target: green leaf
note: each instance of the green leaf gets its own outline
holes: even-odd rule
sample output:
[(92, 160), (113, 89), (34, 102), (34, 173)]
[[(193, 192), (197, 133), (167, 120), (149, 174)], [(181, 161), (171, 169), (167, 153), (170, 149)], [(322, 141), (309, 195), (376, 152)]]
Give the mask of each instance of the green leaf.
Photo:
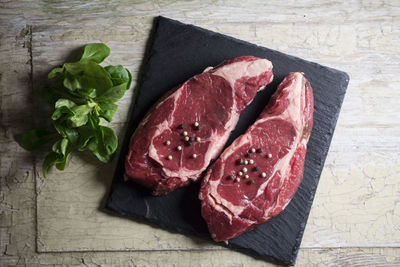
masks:
[(111, 160), (113, 155), (116, 150), (118, 144), (118, 140), (116, 134), (112, 129), (98, 124), (98, 117), (91, 115), (89, 118), (89, 122), (94, 132), (95, 138), (90, 139), (86, 147), (101, 161), (106, 163)]
[(51, 120), (57, 120), (63, 116), (64, 115), (66, 115), (67, 118), (73, 116), (74, 114), (72, 110), (72, 108), (76, 106), (76, 105), (73, 101), (66, 99), (60, 99), (55, 103), (55, 107), (56, 109), (53, 113), (51, 118), (53, 119)]
[(131, 85), (132, 79), (132, 75), (128, 69), (126, 69), (128, 73), (129, 77), (127, 88), (127, 90), (129, 90)]
[(92, 65), (99, 66), (99, 65), (93, 62), (85, 61), (87, 62), (81, 62), (77, 61), (79, 62), (66, 63), (62, 66), (65, 68), (66, 75), (67, 74), (73, 77), (78, 77), (83, 75), (85, 71), (85, 68), (89, 65), (87, 64), (92, 63)]
[(101, 101), (103, 102), (98, 102), (98, 107), (101, 109), (97, 112), (99, 112), (100, 116), (107, 120), (109, 122), (111, 122), (113, 116), (118, 107), (119, 106), (115, 104), (111, 101)]
[(31, 129), (33, 130), (29, 130), (22, 133), (19, 140), (19, 145), (25, 149), (30, 151), (33, 150), (39, 149), (54, 138), (55, 138), (55, 134), (42, 129)]
[(89, 117), (89, 127), (90, 125), (93, 129), (97, 129), (99, 128), (100, 118), (94, 114), (90, 114)]
[(64, 87), (70, 90), (71, 91), (76, 91), (78, 89), (82, 88), (82, 86), (78, 78), (70, 74), (67, 74), (63, 82)]
[(63, 107), (64, 106), (69, 108), (70, 109), (76, 106), (76, 104), (72, 101), (68, 99), (64, 99), (63, 98), (59, 99), (55, 104), (55, 107), (56, 109), (60, 107)]
[(62, 154), (65, 155), (67, 150), (68, 143), (69, 143), (68, 139), (64, 138), (61, 140), (60, 146)]
[[(56, 161), (56, 168), (61, 171), (65, 169), (66, 163), (73, 148), (68, 142), (69, 141), (67, 139), (63, 145), (63, 140), (61, 143), (61, 146), (64, 152), (62, 159), (61, 157), (57, 163)], [(63, 146), (64, 146), (66, 147), (64, 148)]]
[(63, 73), (64, 69), (61, 67), (60, 67), (52, 69), (49, 73), (48, 76), (49, 79), (60, 78), (60, 79), (64, 78), (64, 71)]
[(77, 140), (78, 140), (79, 136), (78, 132), (76, 128), (71, 128), (69, 127), (67, 119), (63, 118), (65, 119), (58, 119), (60, 120), (53, 121), (53, 125), (59, 134), (63, 137), (68, 139), (72, 144), (76, 144)]
[(88, 122), (88, 115), (93, 109), (93, 107), (97, 104), (93, 103), (87, 103), (89, 104), (77, 106), (72, 108), (73, 116), (72, 115), (69, 119), (71, 127), (78, 127), (84, 125)]
[(62, 137), (66, 137), (66, 129), (68, 129), (67, 122), (67, 121), (68, 120), (64, 119), (53, 120), (53, 125), (56, 130)]
[(52, 120), (57, 120), (63, 116), (64, 115), (68, 115), (65, 117), (69, 117), (74, 115), (74, 114), (71, 109), (65, 106), (64, 106), (57, 108), (52, 115)]
[(96, 98), (96, 101), (102, 101), (109, 100), (113, 102), (114, 102), (122, 98), (125, 93), (127, 87), (127, 83), (123, 83), (123, 84), (118, 85), (110, 88), (101, 94)]
[(102, 134), (101, 129), (99, 124), (100, 122), (100, 118), (97, 116), (93, 114), (90, 114), (89, 117), (89, 121), (88, 125), (92, 128), (93, 132), (94, 135), (97, 143), (99, 143), (102, 139)]
[(62, 154), (59, 154), (55, 152), (50, 152), (45, 158), (42, 167), (43, 176), (46, 177), (46, 173), (49, 167), (55, 164), (62, 162), (64, 157)]
[(67, 138), (62, 138), (64, 139), (59, 140), (55, 143), (53, 144), (52, 148), (53, 152), (55, 152), (59, 154), (65, 155), (66, 153), (69, 141)]
[(50, 104), (54, 105), (58, 100), (58, 99), (63, 98), (68, 99), (72, 101), (77, 104), (81, 104), (86, 103), (86, 100), (73, 95), (68, 91), (60, 87), (61, 88), (53, 87), (48, 87), (46, 86), (42, 92), (41, 95), (44, 100)]
[(70, 109), (76, 106), (76, 105), (73, 101), (66, 99), (60, 98), (55, 104), (55, 108), (56, 108), (52, 115), (52, 120), (57, 120), (62, 116), (66, 114), (67, 115), (66, 117), (74, 116), (72, 110)]
[(77, 93), (82, 96), (85, 96), (91, 98), (95, 98), (97, 96), (97, 92), (95, 88), (90, 88), (88, 89), (78, 89), (78, 92)]
[(97, 151), (92, 151), (92, 152), (101, 162), (106, 163), (110, 162), (112, 160), (113, 156), (114, 155), (103, 155), (101, 154)]
[(57, 162), (56, 163), (56, 167), (57, 169), (62, 171), (63, 170), (65, 169), (66, 164), (67, 160), (69, 157), (69, 155), (71, 151), (70, 151), (65, 154), (67, 155), (63, 155), (65, 156)]
[(131, 81), (131, 77), (130, 73), (127, 69), (120, 65), (112, 66), (111, 64), (110, 66), (106, 66), (104, 69), (109, 73), (114, 86), (119, 85), (125, 83), (127, 83), (127, 88), (125, 89), (128, 89)]
[(90, 127), (86, 126), (83, 126), (78, 128), (79, 136), (77, 143), (77, 147), (79, 151), (83, 151), (83, 150), (87, 149), (87, 146), (90, 140), (95, 138), (94, 134), (94, 130)]
[(52, 151), (58, 153), (58, 154), (62, 154), (60, 148), (60, 146), (61, 140), (59, 140), (55, 142), (52, 147)]
[(76, 144), (78, 140), (79, 136), (79, 134), (77, 128), (68, 128), (68, 127), (64, 129), (65, 136), (66, 136), (69, 141), (73, 144)]
[[(57, 169), (62, 170), (65, 168), (67, 159), (68, 159), (69, 155), (72, 151), (73, 147), (70, 144), (68, 139), (67, 138), (63, 138), (63, 139), (57, 141), (57, 142), (53, 144), (52, 148), (53, 152), (48, 155), (48, 161), (43, 163), (43, 167), (47, 167), (46, 168), (47, 171), (48, 167), (55, 164)], [(43, 172), (45, 176), (45, 171), (43, 168)]]
[(86, 45), (79, 61), (71, 63), (66, 63), (61, 67), (55, 68), (49, 72), (48, 78), (52, 79), (51, 86), (46, 88), (42, 93), (43, 98), (48, 102), (54, 105), (55, 109), (51, 117), (53, 125), (57, 133), (50, 134), (42, 130), (34, 130), (22, 134), (20, 144), (27, 149), (33, 149), (40, 148), (44, 143), (59, 137), (59, 141), (53, 144), (52, 151), (46, 157), (43, 163), (43, 175), (45, 175), (49, 167), (54, 165), (61, 170), (65, 168), (67, 160), (71, 152), (75, 147), (79, 150), (90, 150), (101, 162), (110, 162), (118, 146), (118, 140), (114, 131), (110, 128), (100, 125), (100, 118), (111, 121), (118, 106), (114, 102), (122, 98), (125, 92), (129, 88), (132, 81), (132, 76), (129, 70), (120, 65), (103, 67), (99, 65), (110, 53), (110, 49), (105, 44), (94, 43)]
[(102, 43), (93, 43), (85, 46), (83, 55), (82, 56), (80, 60), (84, 60), (84, 59), (92, 61), (96, 63), (101, 63), (105, 58), (109, 56), (110, 52), (110, 48), (104, 44)]
[(90, 61), (83, 61), (85, 62), (68, 63), (64, 64), (67, 74), (64, 80), (64, 86), (71, 91), (75, 91), (79, 89), (96, 89), (97, 95), (101, 94), (108, 89), (113, 86), (110, 76), (104, 69), (104, 68), (94, 62)]
[(94, 138), (90, 140), (87, 146), (87, 147), (100, 161), (104, 163), (108, 163), (112, 159), (112, 155), (109, 155), (101, 153), (101, 149), (99, 149), (99, 146), (96, 139)]
[(100, 128), (102, 132), (102, 149), (104, 149), (105, 154), (109, 155), (113, 154), (116, 150), (118, 145), (118, 139), (115, 133), (111, 128), (103, 126), (100, 126)]

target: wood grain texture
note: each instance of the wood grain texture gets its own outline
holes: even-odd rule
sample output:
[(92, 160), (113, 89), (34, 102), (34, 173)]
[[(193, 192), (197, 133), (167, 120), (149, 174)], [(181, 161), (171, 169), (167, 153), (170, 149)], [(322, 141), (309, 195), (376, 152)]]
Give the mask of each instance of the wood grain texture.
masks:
[[(106, 42), (112, 50), (109, 63), (120, 63), (125, 65), (137, 76), (153, 16), (162, 15), (190, 23), (303, 58), (346, 71), (350, 74), (351, 80), (310, 216), (296, 265), (343, 266), (387, 266), (400, 264), (400, 156), (400, 109), (398, 105), (400, 82), (400, 44), (400, 4), (396, 1), (355, 1), (343, 3), (326, 1), (283, 2), (279, 1), (237, 1), (31, 1), (0, 2), (0, 85), (1, 90), (0, 175), (0, 248), (1, 254), (0, 265), (26, 264), (30, 266), (66, 264), (149, 266), (205, 266), (270, 265), (239, 253), (229, 251), (197, 240), (104, 214), (98, 210), (111, 178), (112, 165), (101, 166), (88, 157), (73, 156), (66, 172), (52, 171), (49, 179), (43, 181), (37, 172), (31, 154), (23, 151), (15, 142), (15, 135), (39, 122), (36, 113), (43, 105), (35, 94), (41, 87), (43, 77), (51, 67), (61, 63), (72, 50), (89, 42), (98, 41)], [(133, 89), (120, 102), (120, 107), (112, 125), (121, 136), (128, 116)], [(114, 252), (36, 253), (36, 192), (37, 190), (37, 247), (39, 251), (114, 250), (150, 250), (131, 252)], [(41, 155), (36, 154), (39, 167)]]

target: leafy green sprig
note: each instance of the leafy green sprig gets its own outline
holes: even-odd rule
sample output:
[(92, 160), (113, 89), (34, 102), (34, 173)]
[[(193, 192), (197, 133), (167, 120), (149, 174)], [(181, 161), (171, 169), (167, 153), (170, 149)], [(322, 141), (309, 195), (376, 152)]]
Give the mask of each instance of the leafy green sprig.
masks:
[(131, 73), (121, 65), (103, 67), (99, 65), (110, 53), (110, 48), (100, 42), (86, 45), (79, 61), (71, 63), (66, 63), (61, 67), (55, 68), (48, 74), (48, 78), (54, 81), (54, 86), (45, 89), (42, 96), (48, 102), (54, 105), (55, 110), (51, 116), (51, 120), (55, 131), (49, 131), (42, 129), (34, 129), (24, 132), (20, 138), (19, 143), (25, 150), (34, 150), (39, 149), (49, 142), (53, 142), (52, 151), (48, 153), (43, 162), (42, 169), (44, 178), (49, 167), (55, 165), (57, 169), (64, 170), (69, 155), (73, 150), (83, 151), (87, 150), (94, 154), (100, 161), (106, 163), (110, 161), (118, 146), (118, 140), (116, 134), (111, 128), (101, 125), (101, 117), (110, 123), (118, 105), (114, 103), (119, 100), (130, 87), (132, 79)]

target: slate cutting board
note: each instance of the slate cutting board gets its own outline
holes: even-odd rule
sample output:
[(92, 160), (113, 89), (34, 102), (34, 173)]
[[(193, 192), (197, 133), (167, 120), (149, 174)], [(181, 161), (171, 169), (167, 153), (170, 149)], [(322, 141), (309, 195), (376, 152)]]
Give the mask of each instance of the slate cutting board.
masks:
[(227, 146), (253, 123), (267, 103), (277, 86), (289, 72), (298, 71), (304, 72), (313, 89), (315, 102), (314, 124), (307, 151), (303, 181), (291, 202), (281, 214), (265, 223), (258, 226), (253, 230), (229, 241), (229, 247), (241, 250), (261, 257), (267, 260), (287, 264), (294, 264), (320, 176), (328, 151), (333, 133), (350, 76), (343, 72), (269, 49), (255, 45), (191, 25), (187, 25), (164, 17), (158, 17), (154, 24), (154, 36), (143, 73), (142, 84), (122, 148), (106, 207), (122, 215), (142, 219), (181, 233), (198, 236), (212, 241), (200, 211), (200, 202), (197, 197), (199, 188), (199, 182), (177, 190), (165, 196), (153, 197), (142, 187), (133, 183), (123, 181), (124, 167), (124, 160), (128, 150), (129, 140), (136, 127), (151, 106), (166, 92), (196, 74), (200, 73), (208, 66), (215, 66), (224, 60), (243, 55), (252, 55), (269, 59), (273, 64), (274, 80), (266, 89), (259, 93), (249, 107), (242, 113), (238, 125), (230, 137)]

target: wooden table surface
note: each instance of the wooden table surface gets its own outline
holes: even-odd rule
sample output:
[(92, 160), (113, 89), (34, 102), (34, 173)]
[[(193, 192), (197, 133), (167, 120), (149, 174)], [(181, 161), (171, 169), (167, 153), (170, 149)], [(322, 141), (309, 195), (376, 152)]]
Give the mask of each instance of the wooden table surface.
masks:
[[(115, 162), (103, 165), (86, 156), (73, 156), (64, 172), (52, 170), (46, 180), (39, 172), (43, 154), (23, 151), (15, 141), (15, 136), (41, 122), (40, 111), (45, 105), (39, 97), (44, 77), (51, 68), (62, 63), (74, 49), (90, 42), (104, 42), (111, 47), (111, 55), (106, 63), (125, 65), (130, 69), (136, 81), (154, 16), (161, 15), (193, 24), (348, 72), (350, 76), (350, 83), (308, 222), (297, 261), (297, 266), (400, 266), (400, 1), (395, 1), (260, 1), (221, 1), (209, 0), (201, 1), (135, 0), (109, 1), (105, 0), (83, 1), (74, 0), (45, 1), (18, 0), (14, 1), (0, 1), (0, 177), (0, 266), (16, 265), (39, 266), (57, 265), (122, 266), (270, 266), (273, 265), (244, 254), (226, 249), (208, 242), (170, 232), (145, 224), (106, 214), (100, 210), (110, 184)], [(111, 126), (122, 136), (130, 113), (134, 86), (119, 103), (120, 107)]]

